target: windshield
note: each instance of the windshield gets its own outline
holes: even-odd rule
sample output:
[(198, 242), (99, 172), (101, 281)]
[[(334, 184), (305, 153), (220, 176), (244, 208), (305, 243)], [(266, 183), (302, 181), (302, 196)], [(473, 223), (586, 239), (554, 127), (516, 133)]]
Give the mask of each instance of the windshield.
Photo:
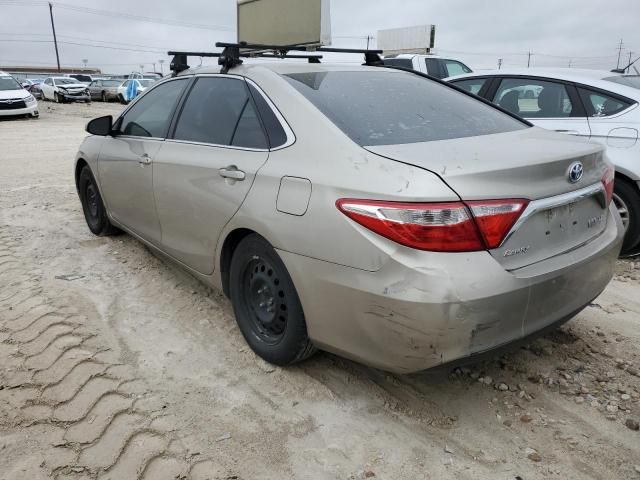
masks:
[(110, 87), (116, 87), (122, 84), (122, 81), (116, 80), (103, 80), (102, 82), (103, 86)]
[(343, 71), (339, 72), (313, 72), (284, 75), (285, 79), (311, 102), (357, 144), (365, 146), (404, 144), (485, 135), (512, 131), (527, 128), (526, 124), (486, 104), (452, 88), (410, 73), (385, 71), (378, 72), (366, 71)]
[(20, 90), (23, 88), (13, 77), (7, 76), (1, 76), (0, 79), (0, 90)]
[(640, 75), (623, 75), (606, 78), (604, 80), (623, 85), (638, 89), (640, 89)]
[(62, 77), (64, 78), (55, 78), (54, 80), (56, 85), (75, 84), (79, 82), (76, 79), (72, 78), (68, 78)]
[(153, 85), (154, 81), (153, 80), (149, 80), (141, 79), (143, 80), (138, 80), (142, 87), (147, 88)]

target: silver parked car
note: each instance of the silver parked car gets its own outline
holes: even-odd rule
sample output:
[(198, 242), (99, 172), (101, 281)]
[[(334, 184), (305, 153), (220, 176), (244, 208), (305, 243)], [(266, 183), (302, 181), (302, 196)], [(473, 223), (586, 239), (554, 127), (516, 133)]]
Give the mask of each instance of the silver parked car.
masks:
[(92, 99), (107, 102), (111, 100), (118, 100), (118, 87), (123, 83), (122, 80), (104, 79), (96, 79), (91, 82), (88, 87)]
[(76, 185), (90, 231), (101, 236), (123, 229), (230, 297), (241, 333), (254, 351), (265, 360), (284, 366), (302, 360), (319, 348), (389, 371), (410, 373), (483, 352), (562, 324), (577, 314), (602, 292), (612, 277), (623, 236), (621, 218), (611, 203), (614, 171), (599, 145), (538, 128), (453, 86), (409, 72), (380, 67), (314, 64), (242, 64), (223, 75), (218, 67), (189, 70), (156, 84), (136, 100), (114, 121), (109, 115), (91, 121), (75, 162)]

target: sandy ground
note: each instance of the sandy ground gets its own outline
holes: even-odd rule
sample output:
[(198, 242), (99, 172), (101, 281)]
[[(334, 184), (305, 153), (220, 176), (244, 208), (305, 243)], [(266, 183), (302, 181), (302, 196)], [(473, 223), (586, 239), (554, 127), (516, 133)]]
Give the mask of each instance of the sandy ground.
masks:
[(409, 376), (394, 376), (323, 353), (297, 367), (281, 369), (262, 362), (247, 348), (236, 326), (228, 300), (153, 255), (128, 235), (97, 239), (87, 230), (73, 184), (71, 164), (89, 118), (121, 110), (119, 104), (63, 105), (41, 103), (42, 119), (0, 121), (0, 480), (78, 479), (361, 479), (640, 479), (640, 376), (640, 263), (620, 262), (616, 279), (598, 300), (564, 328), (524, 348), (480, 364)]

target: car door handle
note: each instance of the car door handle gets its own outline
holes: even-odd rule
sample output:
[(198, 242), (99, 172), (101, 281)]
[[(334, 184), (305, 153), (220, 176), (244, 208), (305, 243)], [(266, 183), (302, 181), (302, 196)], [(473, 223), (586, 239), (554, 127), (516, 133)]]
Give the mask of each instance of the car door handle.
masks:
[(221, 177), (238, 181), (242, 181), (245, 180), (246, 176), (245, 172), (240, 170), (235, 166), (230, 166), (225, 168), (222, 168), (218, 171)]
[(559, 129), (554, 131), (561, 133), (569, 134), (574, 135), (579, 135), (579, 132), (576, 130)]
[(138, 158), (138, 163), (140, 163), (142, 165), (148, 165), (152, 163), (152, 161), (149, 155), (148, 154), (144, 154)]

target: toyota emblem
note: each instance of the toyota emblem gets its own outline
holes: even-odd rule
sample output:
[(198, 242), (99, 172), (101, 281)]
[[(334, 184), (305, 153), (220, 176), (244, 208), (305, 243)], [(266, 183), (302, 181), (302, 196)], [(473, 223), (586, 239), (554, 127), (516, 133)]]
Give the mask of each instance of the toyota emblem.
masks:
[(582, 162), (573, 162), (569, 168), (568, 175), (569, 180), (571, 183), (575, 183), (579, 182), (582, 178), (584, 174), (584, 168)]

